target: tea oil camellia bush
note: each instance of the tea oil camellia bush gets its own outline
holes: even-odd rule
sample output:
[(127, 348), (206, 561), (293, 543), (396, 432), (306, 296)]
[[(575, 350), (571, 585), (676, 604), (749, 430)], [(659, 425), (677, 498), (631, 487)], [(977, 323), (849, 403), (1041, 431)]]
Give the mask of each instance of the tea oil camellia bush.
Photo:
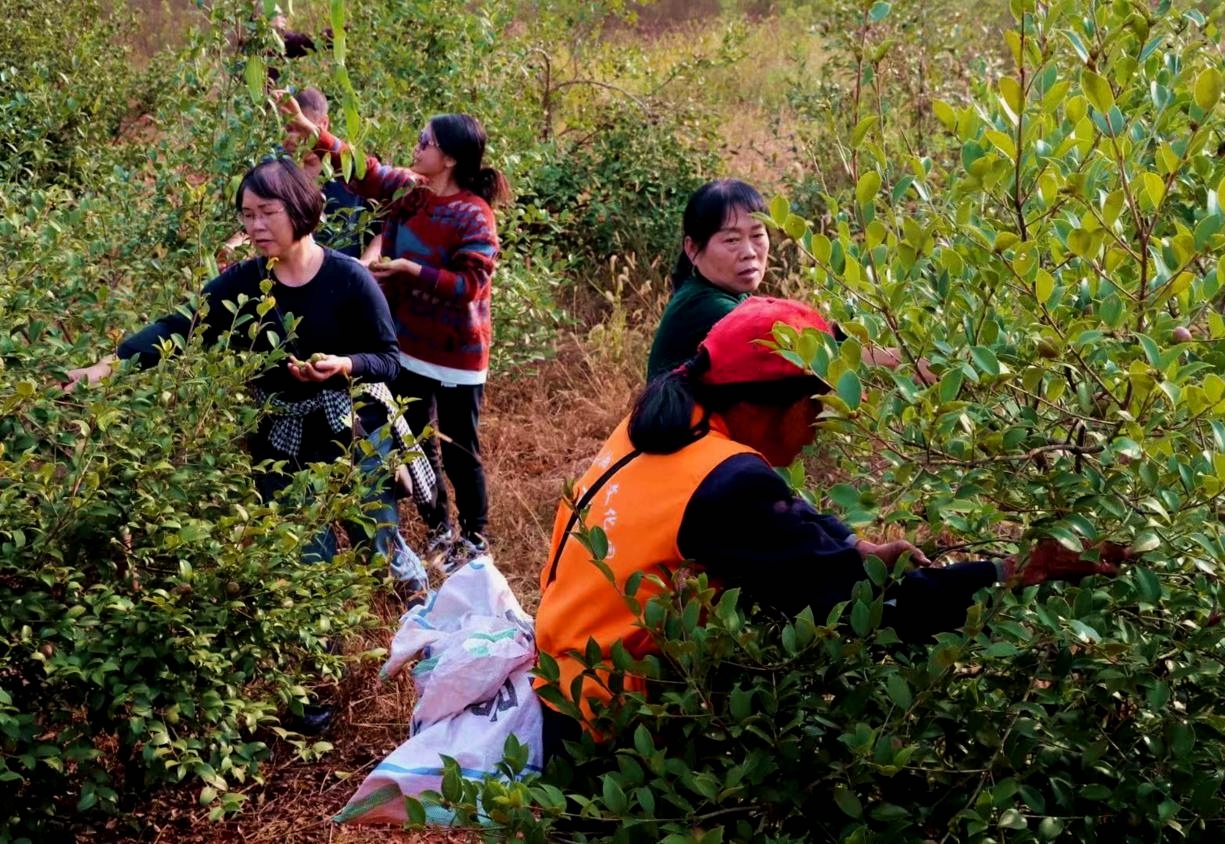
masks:
[[(64, 396), (24, 378), (1, 403), (4, 452), (0, 459), (0, 508), (6, 515), (0, 538), (0, 584), (5, 610), (0, 620), (5, 645), (0, 713), (6, 823), (37, 838), (58, 828), (56, 823), (97, 806), (114, 810), (159, 782), (200, 781), (203, 804), (257, 774), (276, 720), (307, 700), (305, 685), (336, 678), (338, 658), (329, 654), (328, 643), (367, 624), (369, 597), (376, 573), (354, 554), (342, 554), (331, 564), (309, 565), (299, 561), (303, 543), (334, 519), (359, 513), (340, 487), (352, 472), (346, 465), (322, 466), (302, 476), (286, 501), (265, 505), (255, 496), (242, 441), (253, 428), (256, 409), (245, 382), (265, 362), (202, 348), (195, 342), (153, 372)], [(239, 798), (225, 795), (219, 807), (237, 808)]]
[[(680, 71), (635, 57), (625, 94), (610, 91), (620, 48), (594, 37), (610, 14), (625, 10), (568, 3), (541, 11), (519, 3), (402, 2), (317, 5), (291, 23), (303, 30), (330, 24), (335, 37), (310, 57), (281, 59), (279, 38), (248, 0), (220, 0), (178, 11), (184, 39), (135, 70), (123, 45), (136, 18), (122, 3), (29, 1), (8, 17), (0, 44), (0, 508), (0, 842), (62, 840), (116, 812), (136, 826), (138, 802), (162, 786), (181, 784), (217, 817), (242, 809), (240, 787), (255, 781), (285, 718), (340, 673), (336, 641), (371, 621), (368, 599), (386, 568), (355, 550), (324, 566), (301, 563), (302, 546), (330, 522), (363, 516), (348, 462), (301, 472), (282, 503), (260, 502), (243, 444), (259, 419), (248, 379), (282, 356), (247, 357), (185, 341), (151, 372), (123, 370), (106, 383), (65, 396), (57, 387), (65, 372), (111, 353), (124, 335), (191, 300), (217, 271), (214, 255), (237, 227), (232, 195), (244, 170), (275, 151), (283, 133), (266, 73), (276, 67), (279, 86), (317, 86), (329, 96), (333, 128), (364, 150), (407, 165), (421, 124), (435, 113), (461, 111), (478, 115), (488, 130), (490, 163), (507, 171), (518, 199), (498, 213), (503, 252), (496, 282), (494, 369), (549, 355), (575, 271), (592, 271), (632, 230), (634, 248), (673, 251), (678, 205), (714, 163), (713, 127), (701, 127)], [(308, 756), (328, 750), (291, 736)]]
[[(926, 156), (899, 155), (888, 110), (853, 134), (844, 157), (852, 190), (826, 197), (829, 225), (816, 228), (776, 198), (768, 217), (809, 256), (805, 288), (851, 336), (840, 347), (818, 333), (780, 335), (780, 351), (832, 384), (818, 436), (845, 482), (808, 492), (867, 536), (896, 524), (929, 537), (928, 554), (949, 548), (971, 556), (1026, 550), (1042, 538), (1088, 554), (1102, 539), (1127, 543), (1137, 557), (1115, 578), (984, 593), (961, 631), (942, 633), (931, 644), (904, 644), (880, 625), (885, 568), (869, 564), (855, 594), (834, 616), (774, 622), (696, 577), (640, 610), (661, 652), (642, 666), (615, 652), (612, 666), (655, 678), (649, 698), (629, 694), (597, 724), (610, 740), (577, 744), (574, 765), (514, 782), (465, 786), (455, 778), (433, 799), (526, 836), (621, 841), (1217, 841), (1225, 828), (1225, 681), (1222, 677), (1222, 493), (1225, 489), (1224, 298), (1225, 294), (1225, 116), (1221, 10), (1211, 4), (1013, 1), (1006, 73), (982, 82), (966, 104), (932, 103), (943, 130)], [(899, 349), (897, 370), (863, 366), (860, 351), (867, 343)], [(918, 377), (920, 360), (936, 374), (929, 386)]]

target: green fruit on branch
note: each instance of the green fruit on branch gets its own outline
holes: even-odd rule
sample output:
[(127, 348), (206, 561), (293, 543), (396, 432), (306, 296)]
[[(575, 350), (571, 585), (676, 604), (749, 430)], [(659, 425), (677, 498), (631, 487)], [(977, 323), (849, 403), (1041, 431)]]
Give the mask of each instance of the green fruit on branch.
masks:
[(1060, 352), (1058, 345), (1053, 341), (1044, 337), (1037, 342), (1037, 351), (1039, 356), (1045, 359), (1053, 359), (1058, 357)]

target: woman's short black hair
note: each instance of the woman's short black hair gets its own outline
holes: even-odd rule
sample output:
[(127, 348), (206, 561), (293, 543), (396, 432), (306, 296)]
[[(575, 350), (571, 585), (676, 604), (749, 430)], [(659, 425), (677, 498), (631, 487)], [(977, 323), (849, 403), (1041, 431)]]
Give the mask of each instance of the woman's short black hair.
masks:
[(289, 157), (283, 156), (262, 162), (251, 168), (244, 176), (236, 193), (235, 202), (237, 211), (241, 215), (244, 195), (248, 190), (261, 199), (281, 201), (291, 222), (294, 239), (299, 240), (312, 233), (319, 224), (324, 206), (324, 198), (320, 189)]
[[(764, 200), (759, 192), (749, 184), (735, 179), (721, 179), (707, 182), (691, 195), (684, 211), (682, 221), (683, 235), (693, 241), (699, 251), (704, 250), (711, 238), (731, 220), (737, 211), (749, 213), (765, 212), (767, 208)], [(672, 275), (672, 282), (674, 291), (696, 272), (683, 247)]]

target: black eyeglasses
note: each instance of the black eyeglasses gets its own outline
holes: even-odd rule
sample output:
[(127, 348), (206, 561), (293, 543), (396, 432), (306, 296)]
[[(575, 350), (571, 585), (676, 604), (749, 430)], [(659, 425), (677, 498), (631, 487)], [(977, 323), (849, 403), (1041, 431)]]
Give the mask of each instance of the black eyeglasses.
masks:
[(427, 131), (423, 130), (418, 137), (417, 148), (423, 150), (431, 146), (438, 147), (437, 141), (430, 137)]

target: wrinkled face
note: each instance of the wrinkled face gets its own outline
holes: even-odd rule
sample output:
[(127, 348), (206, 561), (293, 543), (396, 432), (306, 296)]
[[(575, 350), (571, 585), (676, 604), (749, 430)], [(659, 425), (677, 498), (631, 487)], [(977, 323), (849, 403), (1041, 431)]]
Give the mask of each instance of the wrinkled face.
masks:
[(757, 289), (764, 276), (769, 246), (769, 238), (765, 225), (745, 210), (737, 209), (701, 250), (691, 238), (685, 238), (685, 250), (692, 263), (705, 278), (716, 286), (733, 293), (751, 293)]
[(244, 190), (240, 215), (243, 227), (254, 246), (266, 257), (283, 257), (294, 243), (293, 226), (282, 200), (262, 198), (250, 190)]
[(412, 170), (423, 176), (432, 177), (444, 172), (449, 166), (453, 167), (455, 162), (441, 150), (431, 128), (428, 124), (420, 132), (414, 152)]

